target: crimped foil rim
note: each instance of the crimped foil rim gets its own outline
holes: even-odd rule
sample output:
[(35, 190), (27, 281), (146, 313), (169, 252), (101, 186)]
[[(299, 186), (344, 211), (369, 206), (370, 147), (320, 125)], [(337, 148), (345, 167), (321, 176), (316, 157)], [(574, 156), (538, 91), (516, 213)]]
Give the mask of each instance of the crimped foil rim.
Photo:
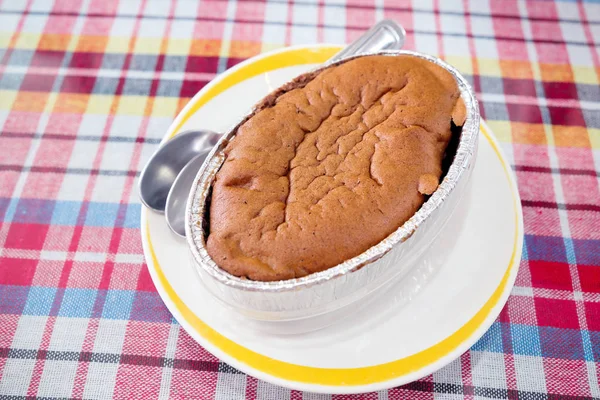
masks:
[(379, 259), (395, 246), (407, 240), (419, 227), (447, 198), (463, 175), (474, 154), (478, 137), (480, 115), (477, 101), (469, 84), (463, 76), (453, 67), (436, 57), (409, 50), (387, 50), (383, 51), (363, 53), (332, 62), (328, 62), (300, 75), (316, 73), (359, 57), (374, 55), (394, 56), (409, 55), (430, 61), (448, 70), (455, 78), (467, 111), (467, 116), (463, 127), (454, 159), (444, 179), (432, 195), (410, 219), (387, 237), (364, 252), (329, 269), (302, 277), (281, 281), (254, 281), (237, 277), (220, 268), (208, 254), (205, 245), (204, 231), (206, 203), (214, 178), (224, 161), (223, 149), (231, 138), (235, 136), (238, 127), (254, 114), (256, 105), (227, 131), (211, 151), (198, 173), (192, 187), (186, 208), (186, 238), (197, 268), (201, 268), (206, 273), (219, 282), (229, 287), (247, 291), (272, 292), (282, 292), (293, 291), (308, 287), (346, 275)]

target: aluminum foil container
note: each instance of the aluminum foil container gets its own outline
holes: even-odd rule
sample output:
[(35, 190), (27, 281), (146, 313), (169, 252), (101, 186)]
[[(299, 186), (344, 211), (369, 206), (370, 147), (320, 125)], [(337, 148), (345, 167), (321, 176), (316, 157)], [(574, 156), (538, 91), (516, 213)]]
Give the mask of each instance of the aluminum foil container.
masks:
[(227, 132), (214, 148), (199, 171), (189, 197), (186, 210), (186, 237), (191, 252), (193, 264), (206, 288), (219, 300), (245, 315), (259, 320), (278, 321), (290, 321), (318, 316), (338, 310), (355, 302), (400, 280), (423, 257), (425, 252), (435, 252), (431, 245), (456, 208), (466, 189), (475, 161), (478, 142), (480, 118), (478, 105), (472, 90), (465, 78), (455, 69), (438, 58), (412, 51), (402, 50), (360, 54), (322, 65), (306, 74), (315, 74), (325, 69), (365, 55), (379, 55), (390, 56), (409, 55), (421, 58), (442, 66), (455, 77), (467, 111), (467, 117), (462, 129), (454, 159), (439, 187), (413, 216), (385, 239), (361, 254), (329, 269), (300, 278), (271, 282), (254, 281), (233, 276), (220, 268), (209, 255), (206, 248), (211, 187), (217, 173), (225, 159), (223, 151), (229, 141), (236, 133), (238, 127), (254, 114), (254, 108)]

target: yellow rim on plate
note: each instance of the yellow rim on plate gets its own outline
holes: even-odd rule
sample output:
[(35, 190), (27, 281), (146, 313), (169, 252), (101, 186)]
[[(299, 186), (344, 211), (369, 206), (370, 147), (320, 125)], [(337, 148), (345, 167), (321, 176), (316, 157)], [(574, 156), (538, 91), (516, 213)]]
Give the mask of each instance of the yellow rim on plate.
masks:
[(302, 48), (290, 49), (283, 52), (260, 58), (253, 62), (244, 65), (239, 68), (234, 68), (228, 75), (221, 79), (214, 85), (207, 89), (201, 97), (192, 99), (192, 103), (188, 104), (183, 111), (181, 117), (174, 125), (168, 134), (169, 138), (175, 136), (188, 119), (210, 100), (231, 87), (247, 79), (266, 72), (281, 68), (299, 65), (310, 64), (319, 64), (323, 63), (329, 59), (342, 49), (336, 46), (324, 46), (317, 48)]
[[(502, 165), (510, 186), (513, 197), (515, 217), (515, 230), (512, 254), (509, 263), (501, 281), (493, 293), (480, 310), (464, 325), (445, 339), (422, 351), (394, 361), (372, 366), (356, 368), (322, 368), (305, 366), (281, 361), (256, 352), (238, 344), (219, 333), (194, 314), (178, 295), (168, 281), (155, 254), (148, 221), (145, 228), (149, 251), (152, 262), (148, 267), (153, 268), (159, 284), (182, 317), (197, 334), (224, 353), (241, 363), (253, 369), (277, 378), (307, 384), (334, 386), (360, 386), (383, 382), (397, 378), (419, 370), (442, 359), (471, 337), (482, 325), (500, 300), (506, 288), (515, 265), (519, 234), (519, 223), (518, 202), (508, 168), (496, 144), (482, 123), (481, 131), (492, 147)], [(192, 115), (211, 99), (234, 85), (259, 74), (284, 67), (302, 64), (319, 64), (330, 58), (340, 48), (332, 47), (303, 48), (280, 52), (266, 56), (242, 66), (211, 87), (201, 96), (192, 100), (169, 135), (174, 135)]]

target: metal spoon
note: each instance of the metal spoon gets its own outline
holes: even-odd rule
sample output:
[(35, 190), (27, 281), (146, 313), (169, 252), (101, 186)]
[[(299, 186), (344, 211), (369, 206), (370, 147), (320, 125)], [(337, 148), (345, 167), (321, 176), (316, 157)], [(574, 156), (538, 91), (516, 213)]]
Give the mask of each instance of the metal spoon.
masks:
[(191, 160), (181, 171), (173, 183), (166, 200), (165, 215), (168, 225), (173, 232), (182, 237), (185, 237), (185, 210), (190, 190), (194, 182), (196, 176), (207, 156), (210, 151), (209, 147)]
[[(191, 186), (210, 149), (218, 140), (219, 135), (212, 132), (195, 132), (199, 135), (207, 134), (212, 135), (208, 141), (211, 146), (186, 148), (185, 162), (182, 162), (184, 155), (167, 146), (184, 134), (179, 134), (164, 145), (149, 161), (140, 178), (140, 196), (144, 204), (153, 209), (159, 211), (165, 210), (165, 215), (168, 225), (172, 231), (181, 237), (185, 237), (185, 208)], [(330, 61), (337, 61), (352, 55), (389, 49), (400, 49), (403, 45), (406, 34), (402, 26), (391, 20), (383, 20), (371, 28), (356, 40), (334, 56)], [(157, 178), (156, 171), (170, 166), (150, 166), (154, 163), (169, 162), (177, 161), (177, 165), (163, 178), (156, 183), (157, 188), (153, 188), (152, 181)], [(181, 139), (181, 144), (173, 147), (184, 145), (187, 139)], [(167, 154), (159, 157), (161, 151)], [(157, 205), (153, 208), (150, 204)]]
[(358, 38), (332, 57), (328, 62), (335, 62), (347, 57), (362, 53), (375, 52), (385, 50), (398, 50), (403, 47), (406, 35), (404, 28), (399, 24), (392, 20), (382, 20), (376, 24)]
[[(138, 185), (140, 198), (143, 204), (157, 212), (164, 212), (168, 193), (181, 170), (195, 157), (202, 152), (212, 148), (217, 142), (220, 135), (214, 132), (205, 130), (183, 132), (168, 141), (157, 150), (145, 166), (141, 174)], [(184, 203), (182, 211), (186, 208)]]

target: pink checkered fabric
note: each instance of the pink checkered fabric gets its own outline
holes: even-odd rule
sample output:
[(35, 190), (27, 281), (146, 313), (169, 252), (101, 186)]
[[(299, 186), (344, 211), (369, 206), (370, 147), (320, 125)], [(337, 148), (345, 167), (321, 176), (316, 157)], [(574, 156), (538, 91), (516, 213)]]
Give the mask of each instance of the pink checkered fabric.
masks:
[[(413, 0), (198, 0), (0, 0), (0, 399), (43, 398), (237, 399), (452, 398), (574, 399), (600, 398), (600, 3), (592, 0), (569, 1)], [(342, 44), (350, 41), (383, 17), (396, 19), (408, 30), (406, 48), (441, 56), (460, 70), (473, 83), (484, 117), (497, 135), (517, 176), (526, 221), (524, 250), (516, 285), (499, 318), (477, 344), (447, 367), (419, 381), (387, 391), (356, 396), (319, 396), (276, 387), (248, 376), (219, 361), (191, 339), (167, 311), (153, 285), (144, 262), (140, 239), (140, 205), (135, 192), (136, 178), (178, 112), (194, 94), (219, 73), (246, 58), (267, 50), (291, 44), (326, 42)]]

